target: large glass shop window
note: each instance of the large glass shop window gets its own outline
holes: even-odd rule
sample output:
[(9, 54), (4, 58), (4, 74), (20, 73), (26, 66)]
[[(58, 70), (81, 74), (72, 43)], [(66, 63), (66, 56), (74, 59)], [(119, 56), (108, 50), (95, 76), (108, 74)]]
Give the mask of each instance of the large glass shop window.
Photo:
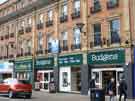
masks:
[(29, 80), (30, 76), (30, 74), (26, 72), (19, 72), (21, 73), (17, 73), (17, 79), (22, 80)]
[(63, 87), (67, 87), (68, 85), (68, 73), (67, 72), (63, 72), (62, 77), (63, 75)]

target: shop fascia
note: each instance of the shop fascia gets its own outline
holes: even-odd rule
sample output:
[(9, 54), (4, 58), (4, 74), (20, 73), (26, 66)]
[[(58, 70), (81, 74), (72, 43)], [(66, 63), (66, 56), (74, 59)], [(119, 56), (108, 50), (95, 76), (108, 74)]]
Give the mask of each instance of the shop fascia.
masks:
[(92, 60), (93, 62), (96, 61), (103, 61), (106, 62), (104, 61), (114, 60), (118, 60), (118, 54), (103, 54), (97, 55), (93, 54), (92, 56)]

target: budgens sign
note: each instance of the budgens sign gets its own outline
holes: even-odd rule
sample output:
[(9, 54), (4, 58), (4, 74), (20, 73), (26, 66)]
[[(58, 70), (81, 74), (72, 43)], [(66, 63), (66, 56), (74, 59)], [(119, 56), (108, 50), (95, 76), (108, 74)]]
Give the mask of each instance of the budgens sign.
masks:
[(96, 64), (94, 65), (103, 64), (121, 64), (125, 63), (125, 50), (123, 49), (119, 49), (117, 50), (104, 51), (96, 52), (92, 52), (88, 54), (88, 64)]

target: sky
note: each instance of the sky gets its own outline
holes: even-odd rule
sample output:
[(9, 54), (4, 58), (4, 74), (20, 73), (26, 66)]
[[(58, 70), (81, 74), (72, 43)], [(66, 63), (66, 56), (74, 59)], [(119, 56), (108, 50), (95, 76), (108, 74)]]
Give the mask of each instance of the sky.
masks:
[(0, 4), (6, 1), (7, 0), (0, 0)]

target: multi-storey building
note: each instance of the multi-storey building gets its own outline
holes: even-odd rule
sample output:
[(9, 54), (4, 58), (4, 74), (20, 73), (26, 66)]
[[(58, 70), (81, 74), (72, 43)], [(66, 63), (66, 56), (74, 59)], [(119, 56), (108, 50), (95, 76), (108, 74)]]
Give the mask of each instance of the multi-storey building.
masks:
[(81, 92), (81, 94), (88, 94), (89, 81), (92, 75), (96, 77), (96, 83), (97, 87), (101, 88), (105, 88), (112, 77), (115, 78), (116, 86), (116, 95), (118, 95), (118, 90), (119, 80), (123, 74), (128, 82), (128, 91), (129, 97), (133, 97), (133, 81), (132, 64), (134, 60), (132, 54), (133, 54), (134, 30), (134, 17), (129, 16), (133, 13), (134, 4), (132, 0), (8, 0), (8, 1), (0, 5), (0, 41), (0, 59), (3, 61), (9, 61), (14, 60), (14, 70), (15, 76), (19, 79), (25, 79), (30, 80), (30, 82), (34, 84), (34, 82), (39, 81), (41, 85), (41, 89), (47, 91), (49, 90), (49, 82), (54, 79), (56, 83), (57, 90), (64, 92)]

